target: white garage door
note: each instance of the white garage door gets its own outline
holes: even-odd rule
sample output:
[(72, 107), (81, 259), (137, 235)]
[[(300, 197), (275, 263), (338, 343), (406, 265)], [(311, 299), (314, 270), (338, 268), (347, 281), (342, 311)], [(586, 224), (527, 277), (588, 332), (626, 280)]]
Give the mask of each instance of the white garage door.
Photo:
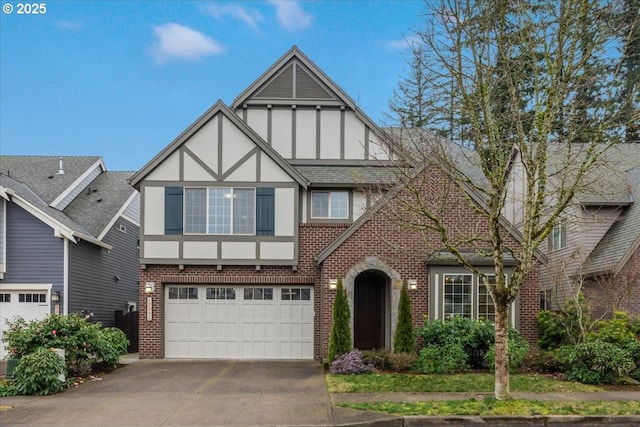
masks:
[(7, 330), (6, 319), (11, 319), (19, 315), (27, 321), (36, 320), (43, 320), (50, 312), (50, 306), (48, 300), (48, 290), (6, 290), (0, 289), (0, 360), (6, 356), (5, 346), (2, 340), (2, 331)]
[(313, 305), (313, 288), (309, 286), (277, 286), (211, 285), (189, 286), (167, 285), (165, 289), (165, 357), (170, 358), (306, 359), (313, 359), (314, 310)]

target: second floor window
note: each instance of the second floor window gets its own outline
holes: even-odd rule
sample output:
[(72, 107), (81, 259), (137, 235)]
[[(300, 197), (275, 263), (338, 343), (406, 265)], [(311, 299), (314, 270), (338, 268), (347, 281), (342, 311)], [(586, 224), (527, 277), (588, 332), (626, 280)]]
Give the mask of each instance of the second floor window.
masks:
[(250, 235), (255, 234), (255, 188), (238, 188), (216, 187), (214, 188), (185, 188), (185, 232), (191, 234), (241, 234)]
[(347, 191), (313, 191), (311, 194), (311, 217), (315, 219), (349, 219), (349, 197)]
[(549, 250), (553, 251), (561, 249), (567, 247), (566, 224), (566, 220), (562, 219), (557, 222), (549, 236)]

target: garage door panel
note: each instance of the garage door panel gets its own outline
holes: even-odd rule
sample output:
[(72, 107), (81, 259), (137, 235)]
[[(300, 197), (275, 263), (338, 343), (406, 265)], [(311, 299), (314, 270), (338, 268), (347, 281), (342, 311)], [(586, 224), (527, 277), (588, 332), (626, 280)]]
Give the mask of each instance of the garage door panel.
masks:
[[(165, 297), (165, 333), (165, 357), (249, 358), (277, 358), (286, 359), (313, 358), (313, 287), (308, 287), (250, 286), (242, 285), (221, 287), (214, 285), (201, 285), (187, 290), (171, 289), (185, 286), (169, 285)], [(196, 295), (198, 299), (189, 299)]]

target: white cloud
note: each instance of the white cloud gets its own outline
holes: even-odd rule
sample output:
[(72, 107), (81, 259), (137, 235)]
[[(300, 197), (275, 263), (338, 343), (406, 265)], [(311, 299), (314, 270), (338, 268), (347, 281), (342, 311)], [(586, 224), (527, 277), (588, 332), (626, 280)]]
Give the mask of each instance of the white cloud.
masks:
[(271, 0), (269, 1), (276, 9), (277, 20), (285, 29), (294, 31), (304, 29), (310, 26), (313, 17), (305, 12), (297, 1), (289, 0)]
[(420, 41), (419, 37), (416, 34), (411, 36), (405, 37), (401, 39), (389, 41), (384, 44), (385, 47), (394, 50), (407, 50), (412, 46)]
[(227, 15), (231, 16), (245, 23), (251, 27), (256, 28), (259, 22), (263, 20), (262, 15), (254, 9), (247, 9), (237, 4), (225, 4), (223, 5), (214, 3), (209, 5), (206, 10), (212, 16), (217, 19), (220, 19)]
[(171, 59), (183, 59), (194, 60), (209, 55), (213, 55), (222, 53), (224, 49), (218, 42), (191, 28), (175, 23), (168, 23), (154, 27), (154, 32), (157, 38), (157, 40), (151, 48), (151, 52), (158, 62), (164, 62)]

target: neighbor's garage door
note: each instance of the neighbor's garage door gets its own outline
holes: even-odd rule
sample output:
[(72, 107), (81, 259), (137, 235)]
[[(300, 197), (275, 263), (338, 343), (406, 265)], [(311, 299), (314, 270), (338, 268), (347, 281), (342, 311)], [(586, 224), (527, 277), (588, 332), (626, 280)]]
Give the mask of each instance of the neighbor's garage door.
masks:
[(48, 302), (48, 290), (6, 290), (0, 289), (0, 360), (6, 356), (5, 345), (2, 339), (2, 332), (9, 328), (6, 324), (6, 319), (12, 319), (19, 315), (27, 321), (44, 319), (50, 312), (50, 306)]
[(313, 359), (314, 312), (313, 305), (313, 288), (309, 286), (221, 286), (211, 285), (187, 286), (167, 285), (165, 289), (165, 357), (172, 358)]

